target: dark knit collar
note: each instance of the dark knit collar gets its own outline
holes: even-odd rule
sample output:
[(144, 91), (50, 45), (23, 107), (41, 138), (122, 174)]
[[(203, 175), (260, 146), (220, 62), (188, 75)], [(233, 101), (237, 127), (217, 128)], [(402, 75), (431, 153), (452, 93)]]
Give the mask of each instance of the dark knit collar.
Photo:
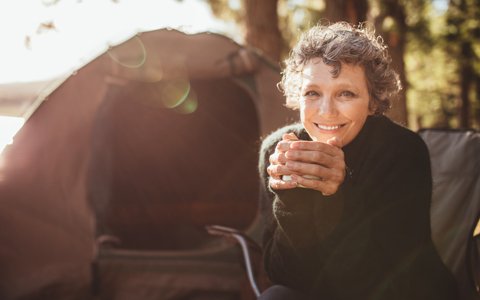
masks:
[(343, 150), (348, 152), (351, 150), (349, 149), (354, 149), (358, 147), (359, 145), (363, 144), (363, 142), (367, 137), (371, 127), (372, 127), (372, 123), (375, 123), (375, 118), (378, 118), (382, 116), (368, 116), (366, 120), (364, 125), (356, 137), (348, 144), (343, 147)]

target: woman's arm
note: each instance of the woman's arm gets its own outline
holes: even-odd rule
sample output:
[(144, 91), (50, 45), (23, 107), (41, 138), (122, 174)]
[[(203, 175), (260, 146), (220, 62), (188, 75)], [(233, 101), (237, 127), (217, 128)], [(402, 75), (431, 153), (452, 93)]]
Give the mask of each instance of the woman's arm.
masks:
[(270, 163), (269, 158), (275, 151), (276, 144), (280, 141), (285, 131), (280, 131), (270, 136), (263, 142), (261, 151), (259, 168), (262, 184), (263, 213), (267, 220), (267, 224), (264, 236), (264, 256), (265, 268), (273, 282), (302, 290), (308, 290), (312, 284), (318, 270), (317, 265), (316, 246), (319, 240), (314, 223), (314, 201), (318, 201), (318, 197), (323, 197), (318, 191), (310, 189), (300, 188), (277, 190), (272, 189), (267, 169)]

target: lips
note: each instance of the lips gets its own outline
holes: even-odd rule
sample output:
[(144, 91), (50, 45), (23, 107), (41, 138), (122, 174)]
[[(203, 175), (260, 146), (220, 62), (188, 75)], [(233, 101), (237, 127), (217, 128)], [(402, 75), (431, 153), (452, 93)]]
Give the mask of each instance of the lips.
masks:
[(345, 124), (333, 125), (329, 125), (314, 123), (316, 127), (320, 129), (320, 130), (329, 131), (334, 131), (339, 129), (346, 125)]

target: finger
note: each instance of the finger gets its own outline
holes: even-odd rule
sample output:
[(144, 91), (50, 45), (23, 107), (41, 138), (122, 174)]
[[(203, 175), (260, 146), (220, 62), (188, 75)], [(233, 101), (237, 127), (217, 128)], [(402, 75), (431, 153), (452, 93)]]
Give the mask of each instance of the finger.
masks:
[(337, 164), (339, 165), (343, 159), (342, 157), (338, 157), (332, 156), (320, 151), (295, 150), (289, 150), (284, 155), (286, 160), (296, 161), (323, 165), (329, 167), (333, 167)]
[(317, 179), (306, 178), (302, 176), (300, 176), (293, 174), (295, 175), (291, 175), (293, 182), (294, 180), (297, 184), (297, 185), (302, 187), (316, 190), (320, 192), (325, 196), (333, 195), (337, 192), (339, 185), (328, 181), (316, 180)]
[(292, 142), (293, 141), (283, 140), (279, 142), (278, 142), (276, 146), (276, 150), (275, 151), (285, 152), (289, 150), (290, 149), (290, 145)]
[(267, 173), (272, 177), (279, 179), (283, 175), (290, 175), (293, 173), (290, 169), (283, 165), (271, 165), (267, 167)]
[(335, 137), (333, 137), (328, 140), (327, 139), (327, 144), (334, 146), (338, 148), (342, 148), (343, 146), (343, 142), (339, 139), (341, 138)]
[(269, 160), (270, 164), (285, 164), (287, 160), (285, 156), (285, 153), (281, 152), (274, 152), (273, 154), (269, 156)]
[(342, 183), (345, 177), (344, 172), (342, 168), (328, 168), (324, 166), (316, 164), (299, 162), (297, 161), (288, 161), (286, 165), (285, 165), (288, 170), (293, 174), (300, 174), (303, 176), (310, 175), (308, 176), (313, 176), (318, 178), (322, 178), (323, 181), (331, 181), (338, 184)]
[(293, 133), (287, 133), (282, 135), (282, 140), (288, 140), (290, 141), (299, 140), (297, 136)]
[(277, 143), (276, 149), (284, 152), (290, 149), (290, 145), (291, 141), (295, 141), (299, 140), (297, 136), (293, 133), (287, 133), (282, 135), (282, 139), (281, 141)]
[(296, 188), (298, 186), (297, 182), (293, 180), (287, 181), (279, 180), (281, 179), (270, 178), (269, 180), (269, 184), (272, 189), (280, 190)]
[(320, 142), (310, 141), (291, 141), (289, 147), (293, 150), (303, 150), (320, 151), (325, 153), (331, 156), (342, 156), (343, 158), (343, 152), (339, 147)]

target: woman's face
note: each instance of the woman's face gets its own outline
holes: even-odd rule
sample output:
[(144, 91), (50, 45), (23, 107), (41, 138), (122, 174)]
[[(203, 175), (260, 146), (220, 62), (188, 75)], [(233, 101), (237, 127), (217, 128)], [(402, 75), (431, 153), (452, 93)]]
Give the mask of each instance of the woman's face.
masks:
[(340, 73), (338, 77), (333, 77), (331, 73), (332, 67), (327, 65), (319, 57), (311, 60), (305, 66), (302, 73), (302, 84), (300, 98), (300, 115), (302, 123), (307, 132), (314, 141), (326, 142), (333, 137), (337, 137), (343, 146), (351, 142), (358, 134), (364, 125), (367, 117), (370, 113), (369, 106), (369, 96), (364, 69), (359, 66), (347, 64), (342, 64)]

